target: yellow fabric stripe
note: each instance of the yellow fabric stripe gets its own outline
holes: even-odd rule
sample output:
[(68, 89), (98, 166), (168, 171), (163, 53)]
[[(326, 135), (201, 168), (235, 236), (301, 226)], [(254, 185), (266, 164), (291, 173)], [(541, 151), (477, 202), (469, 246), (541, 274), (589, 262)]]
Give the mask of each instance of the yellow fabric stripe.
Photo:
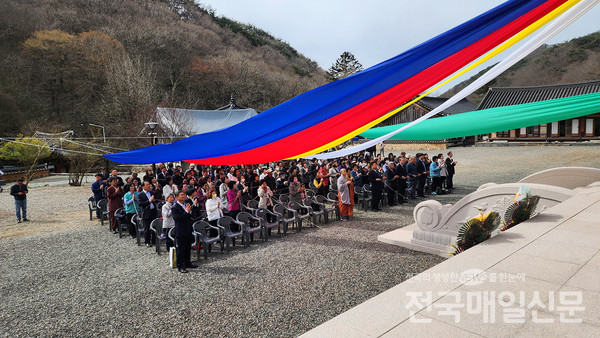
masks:
[(566, 2), (539, 20), (529, 26), (511, 38), (470, 65), (444, 81), (407, 103), (395, 109), (381, 117), (354, 131), (342, 137), (313, 150), (304, 153), (290, 158), (292, 159), (310, 156), (327, 150), (350, 139), (363, 132), (369, 129), (397, 113), (434, 91), (482, 64), (516, 44), (572, 7), (582, 0), (568, 0)]

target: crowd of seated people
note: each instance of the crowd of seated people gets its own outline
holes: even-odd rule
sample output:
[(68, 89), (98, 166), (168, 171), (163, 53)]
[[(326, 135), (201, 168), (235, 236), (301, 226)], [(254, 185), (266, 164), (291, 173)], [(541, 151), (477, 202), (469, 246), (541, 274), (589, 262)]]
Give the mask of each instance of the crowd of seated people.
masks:
[[(163, 216), (163, 237), (174, 224), (169, 211), (177, 198), (179, 192), (183, 192), (191, 206), (190, 213), (193, 219), (205, 218), (214, 225), (223, 214), (235, 217), (250, 200), (258, 200), (258, 207), (273, 210), (273, 206), (281, 195), (289, 195), (289, 200), (300, 203), (308, 199), (307, 190), (311, 190), (317, 195), (327, 197), (330, 192), (341, 192), (340, 196), (347, 204), (339, 208), (346, 210), (357, 202), (358, 197), (353, 190), (367, 188), (372, 193), (371, 210), (378, 211), (384, 192), (387, 197), (387, 202), (390, 206), (401, 204), (429, 193), (435, 195), (453, 192), (452, 179), (456, 163), (451, 153), (434, 155), (431, 159), (427, 153), (417, 153), (412, 156), (403, 152), (397, 156), (391, 153), (386, 158), (380, 155), (372, 156), (367, 152), (333, 160), (299, 159), (259, 165), (223, 166), (198, 166), (191, 164), (185, 172), (180, 165), (158, 164), (156, 173), (149, 169), (145, 171), (141, 180), (135, 172), (123, 180), (113, 169), (109, 175), (102, 167), (92, 187), (95, 199), (107, 198), (108, 202), (112, 229), (116, 232), (116, 223), (114, 212), (117, 208), (125, 208), (127, 224), (131, 224), (131, 219), (135, 214), (139, 214), (146, 229), (155, 218)], [(150, 247), (157, 242), (153, 232), (146, 231), (145, 244)], [(135, 227), (130, 226), (129, 233), (133, 238), (136, 234)], [(341, 216), (348, 220), (351, 212)], [(348, 186), (352, 200), (348, 202)], [(168, 241), (168, 246), (174, 245)]]

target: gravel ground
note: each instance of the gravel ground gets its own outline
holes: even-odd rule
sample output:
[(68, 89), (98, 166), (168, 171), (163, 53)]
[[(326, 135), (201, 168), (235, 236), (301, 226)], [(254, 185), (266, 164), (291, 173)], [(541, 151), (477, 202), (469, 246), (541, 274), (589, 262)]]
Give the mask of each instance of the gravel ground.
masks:
[[(31, 222), (16, 225), (12, 199), (6, 192), (0, 194), (0, 293), (2, 297), (0, 316), (0, 334), (6, 336), (151, 336), (296, 336), (401, 282), (409, 277), (441, 262), (442, 258), (376, 242), (377, 235), (412, 223), (412, 209), (416, 203), (386, 209), (381, 213), (356, 212), (354, 221), (332, 223), (264, 243), (256, 241), (248, 250), (237, 246), (230, 254), (212, 253), (207, 261), (201, 259), (199, 268), (182, 275), (169, 267), (167, 255), (157, 256), (152, 249), (137, 246), (132, 238), (119, 239), (96, 221), (90, 222), (85, 202), (90, 194), (88, 187), (75, 188), (62, 185), (43, 187), (31, 189), (28, 199)], [(505, 147), (501, 148), (453, 148), (458, 163), (455, 179), (456, 193), (437, 197), (442, 203), (453, 203), (486, 182), (514, 182), (527, 175), (550, 167), (563, 166), (600, 166), (597, 147)]]

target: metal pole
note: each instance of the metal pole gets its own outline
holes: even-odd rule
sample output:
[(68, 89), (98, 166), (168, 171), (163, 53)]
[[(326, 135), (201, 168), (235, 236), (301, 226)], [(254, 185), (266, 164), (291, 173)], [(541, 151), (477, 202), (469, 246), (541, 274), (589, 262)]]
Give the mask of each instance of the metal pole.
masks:
[(92, 126), (97, 127), (102, 129), (103, 137), (103, 143), (106, 143), (105, 128), (104, 126), (93, 124), (91, 123), (88, 125)]
[[(155, 144), (155, 139), (154, 132), (151, 132), (151, 145), (154, 146)], [(152, 167), (153, 175), (156, 175), (156, 164), (154, 163), (152, 163)]]

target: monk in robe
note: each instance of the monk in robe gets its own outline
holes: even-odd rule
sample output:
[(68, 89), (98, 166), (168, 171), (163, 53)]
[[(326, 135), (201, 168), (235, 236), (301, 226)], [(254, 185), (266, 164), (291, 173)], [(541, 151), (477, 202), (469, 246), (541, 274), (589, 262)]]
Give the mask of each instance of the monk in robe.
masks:
[(353, 217), (354, 193), (354, 186), (352, 180), (352, 178), (348, 176), (346, 169), (342, 169), (340, 172), (340, 176), (337, 181), (340, 215), (342, 220), (345, 221), (349, 220), (352, 215)]

